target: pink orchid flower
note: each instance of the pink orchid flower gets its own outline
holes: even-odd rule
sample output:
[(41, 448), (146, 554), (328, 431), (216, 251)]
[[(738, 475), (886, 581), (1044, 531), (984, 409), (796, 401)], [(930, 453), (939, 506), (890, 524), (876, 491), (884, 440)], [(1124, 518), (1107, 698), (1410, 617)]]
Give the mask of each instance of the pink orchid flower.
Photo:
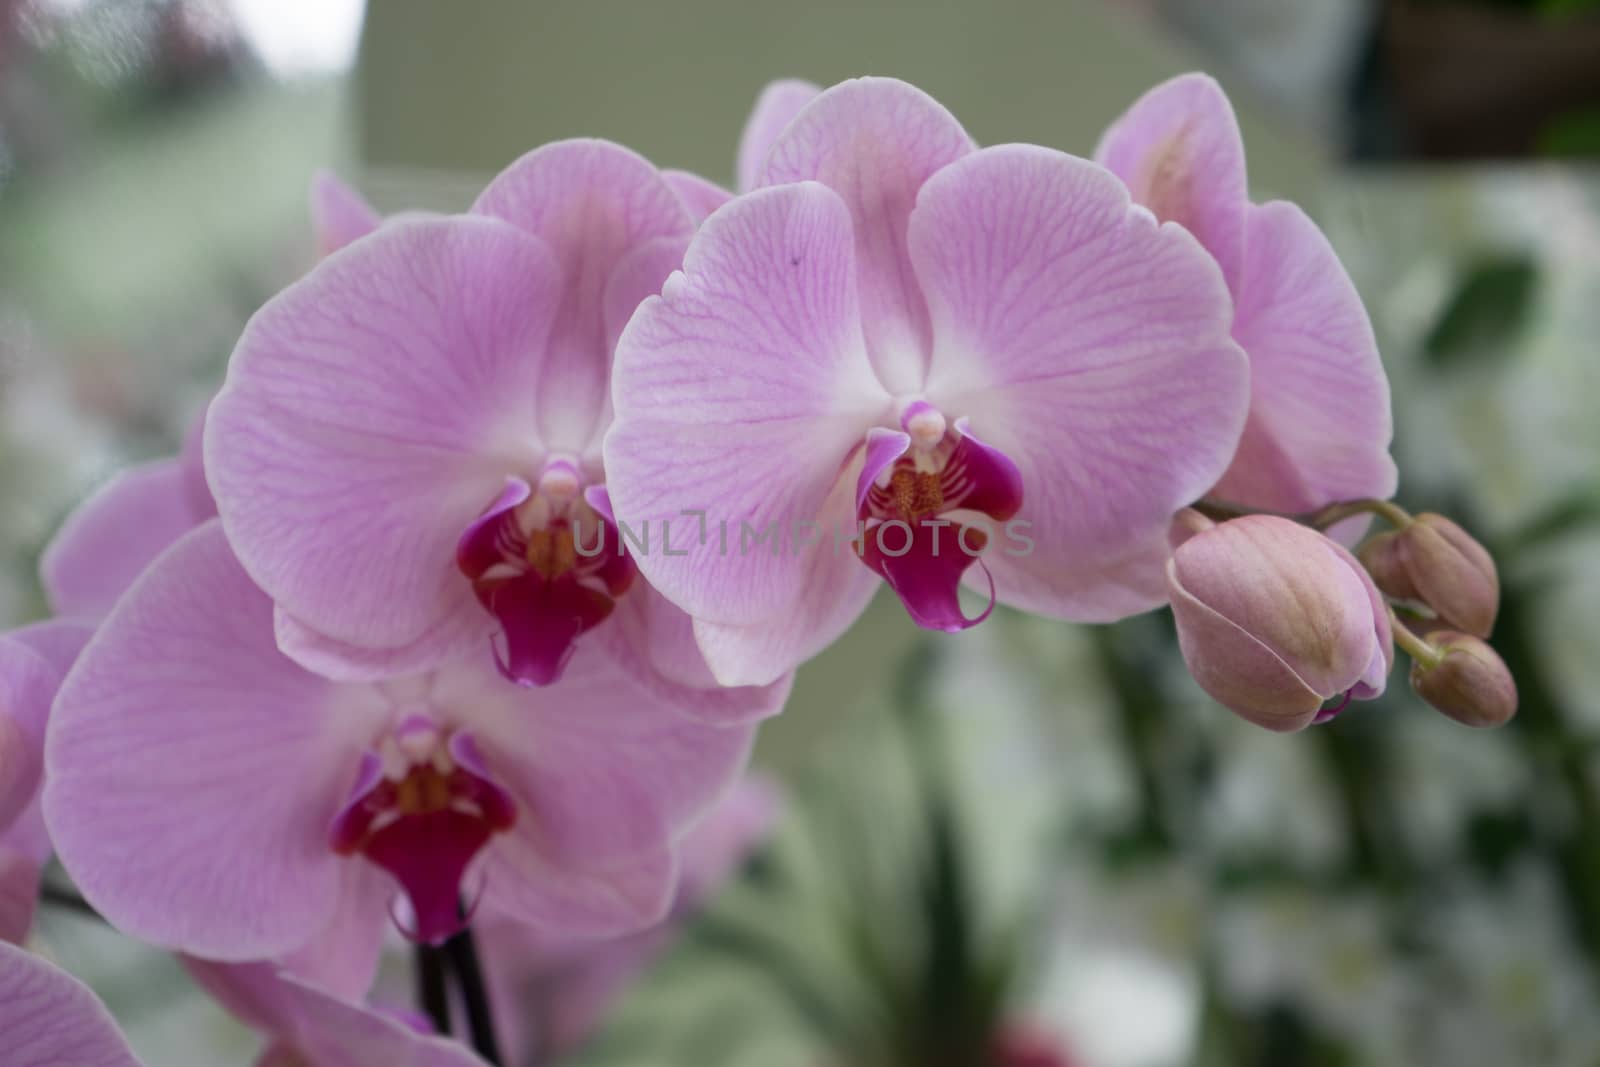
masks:
[[(178, 456), (149, 462), (125, 469), (103, 484), (68, 516), (42, 554), (39, 575), (52, 611), (57, 616), (99, 621), (139, 574), (180, 536), (218, 514), (202, 464), (204, 412), (192, 424)], [(319, 251), (326, 256), (376, 229), (382, 220), (359, 193), (329, 172), (318, 172), (310, 186), (310, 215)]]
[(377, 1009), (335, 994), (306, 979), (268, 963), (220, 964), (189, 957), (182, 961), (189, 974), (233, 1016), (268, 1039), (255, 1067), (350, 1067), (372, 1065), (387, 1067), (482, 1067), (483, 1061), (456, 1041), (433, 1035), (425, 1020)]
[(22, 943), (31, 927), (39, 890), (40, 874), (52, 851), (38, 799), (43, 775), (43, 746), (50, 706), (72, 661), (89, 637), (89, 627), (71, 622), (57, 621), (33, 624), (0, 635), (0, 941)]
[[(277, 1040), (256, 1060), (257, 1067), (348, 1067), (355, 1064), (382, 1064), (386, 1067), (482, 1067), (482, 1061), (456, 1043), (423, 1034), (381, 1014), (347, 1002), (311, 985), (274, 971), (266, 964), (237, 969), (228, 980), (231, 1003), (248, 1009), (250, 1019), (269, 1025)], [(23, 949), (0, 943), (0, 1035), (4, 1035), (4, 1067), (142, 1067), (108, 1011), (93, 991), (75, 978)]]
[(644, 577), (694, 618), (694, 637), (724, 684), (765, 684), (838, 637), (885, 580), (920, 625), (948, 631), (972, 625), (957, 599), (961, 582), (1020, 609), (1080, 620), (1111, 620), (1162, 602), (1161, 573), (1126, 566), (1163, 538), (1172, 513), (1213, 486), (1234, 453), (1248, 402), (1248, 364), (1228, 333), (1232, 315), (1225, 283), (1212, 258), (1179, 226), (1159, 226), (1112, 174), (1089, 162), (1036, 146), (977, 147), (947, 110), (912, 86), (890, 79), (857, 79), (824, 91), (785, 124), (766, 155), (759, 189), (722, 207), (703, 223), (679, 272), (639, 308), (618, 343), (613, 385), (616, 419), (604, 445), (611, 504), (619, 520), (652, 524), (671, 549), (638, 557)]
[(1279, 200), (1257, 205), (1249, 200), (1244, 147), (1231, 103), (1216, 82), (1202, 74), (1187, 74), (1151, 89), (1105, 132), (1095, 158), (1123, 179), (1134, 199), (1164, 221), (1177, 222), (1192, 232), (1221, 267), (1235, 304), (1232, 334), (1250, 358), (1251, 398), (1248, 420), (1236, 454), (1210, 495), (1230, 503), (1285, 513), (1305, 513), (1333, 502), (1368, 497), (1387, 499), (1395, 490), (1398, 472), (1388, 450), (1393, 433), (1389, 389), (1370, 322), (1351, 280), (1322, 232), (1296, 205)]
[(654, 927), (622, 938), (599, 939), (543, 929), (488, 914), (479, 926), (482, 955), (496, 1019), (514, 1062), (549, 1062), (573, 1050), (596, 1031), (610, 1009), (670, 943), (683, 926), (736, 871), (740, 864), (769, 836), (781, 813), (782, 802), (776, 784), (753, 775), (740, 782), (683, 840), (680, 852), (682, 874), (668, 920)]
[(155, 945), (225, 961), (277, 958), (304, 949), (337, 915), (374, 916), (378, 926), (396, 884), (409, 905), (411, 935), (434, 943), (455, 932), (477, 899), (530, 923), (618, 933), (657, 922), (672, 899), (675, 839), (736, 777), (751, 747), (752, 727), (714, 728), (661, 710), (654, 693), (600, 655), (578, 655), (562, 685), (532, 690), (506, 685), (483, 656), (440, 669), (373, 683), (337, 683), (306, 671), (280, 652), (273, 641), (272, 602), (248, 580), (215, 520), (186, 535), (140, 577), (96, 634), (61, 688), (47, 731), (44, 816), (63, 863), (87, 899), (117, 927)]
[(695, 650), (688, 619), (642, 582), (610, 514), (599, 440), (609, 422), (612, 343), (635, 307), (678, 263), (695, 221), (654, 167), (616, 144), (571, 140), (541, 148), (516, 162), (489, 185), (468, 217), (395, 220), (327, 261), (265, 305), (244, 332), (208, 421), (205, 464), (227, 534), (249, 574), (278, 604), (278, 639), (287, 653), (324, 674), (357, 679), (422, 670), (468, 654), (491, 660), (524, 686), (554, 683), (576, 647), (588, 643), (686, 709), (753, 719), (781, 708), (788, 681), (741, 692), (742, 701), (704, 697), (715, 681)]

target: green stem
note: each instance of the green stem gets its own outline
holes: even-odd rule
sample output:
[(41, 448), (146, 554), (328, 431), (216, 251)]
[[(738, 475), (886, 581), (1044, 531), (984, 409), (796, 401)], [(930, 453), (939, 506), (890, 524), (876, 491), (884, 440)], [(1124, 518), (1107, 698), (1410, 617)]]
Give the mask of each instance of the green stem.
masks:
[(1430, 670), (1438, 666), (1445, 657), (1445, 653), (1407, 627), (1400, 619), (1392, 606), (1389, 611), (1395, 643), (1413, 659)]
[(1371, 499), (1363, 499), (1333, 504), (1301, 519), (1307, 525), (1323, 530), (1345, 519), (1364, 514), (1376, 514), (1397, 529), (1403, 529), (1413, 521), (1409, 512), (1390, 501)]
[(1220, 501), (1204, 499), (1192, 505), (1194, 510), (1217, 522), (1258, 514), (1286, 518), (1321, 530), (1345, 519), (1364, 514), (1377, 515), (1399, 530), (1413, 522), (1411, 514), (1394, 502), (1369, 498), (1335, 503), (1314, 512), (1302, 514), (1291, 514), (1261, 509), (1246, 508)]

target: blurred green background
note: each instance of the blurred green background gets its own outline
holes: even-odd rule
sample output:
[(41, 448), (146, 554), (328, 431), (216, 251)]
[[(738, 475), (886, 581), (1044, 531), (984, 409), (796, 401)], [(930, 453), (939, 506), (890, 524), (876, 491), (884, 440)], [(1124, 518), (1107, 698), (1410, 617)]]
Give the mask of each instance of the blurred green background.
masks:
[[(1453, 513), (1497, 550), (1507, 593), (1495, 643), (1519, 677), (1524, 711), (1507, 730), (1475, 734), (1431, 714), (1404, 690), (1294, 738), (1264, 735), (1210, 704), (1185, 675), (1164, 613), (1095, 631), (1004, 614), (958, 639), (922, 636), (884, 596), (848, 637), (803, 670), (789, 711), (764, 730), (758, 760), (789, 786), (792, 813), (773, 843), (629, 997), (583, 1063), (911, 1067), (916, 1030), (957, 1045), (976, 1027), (1041, 1033), (1073, 1067), (1600, 1064), (1600, 700), (1600, 231), (1600, 173), (1566, 157), (1600, 154), (1600, 19), (1592, 4), (1246, 0), (1066, 0), (1054, 3), (501, 2), (192, 0), (0, 0), (0, 627), (42, 615), (34, 562), (60, 517), (121, 465), (170, 451), (219, 379), (234, 337), (254, 307), (312, 262), (305, 184), (317, 166), (334, 167), (386, 209), (462, 207), (495, 169), (550, 138), (598, 134), (729, 184), (739, 127), (762, 84), (778, 76), (900, 75), (939, 96), (983, 143), (1028, 139), (1087, 155), (1105, 124), (1161, 77), (1199, 67), (1220, 77), (1242, 113), (1255, 197), (1293, 196), (1325, 225), (1370, 304), (1394, 387), (1404, 505)], [(173, 964), (69, 916), (47, 915), (40, 943), (100, 988), (153, 1063), (242, 1062), (249, 1040), (188, 988)]]

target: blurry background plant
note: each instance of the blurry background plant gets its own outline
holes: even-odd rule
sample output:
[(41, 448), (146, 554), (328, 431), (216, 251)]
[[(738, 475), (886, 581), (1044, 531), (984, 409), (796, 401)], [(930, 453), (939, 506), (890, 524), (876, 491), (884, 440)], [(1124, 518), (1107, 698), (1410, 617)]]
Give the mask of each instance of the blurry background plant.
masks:
[[(743, 113), (768, 77), (897, 73), (927, 86), (987, 142), (1027, 137), (1086, 153), (1104, 123), (1161, 76), (1199, 66), (1219, 73), (1241, 107), (1259, 194), (1293, 194), (1324, 222), (1370, 303), (1394, 386), (1404, 505), (1454, 515), (1496, 551), (1504, 587), (1495, 643), (1518, 676), (1523, 712), (1505, 731), (1473, 733), (1430, 713), (1404, 687), (1301, 736), (1271, 737), (1210, 704), (1185, 674), (1163, 614), (1092, 632), (1004, 614), (959, 639), (923, 638), (883, 599), (852, 640), (803, 670), (791, 710), (764, 732), (759, 760), (790, 783), (790, 815), (776, 838), (630, 994), (579, 1063), (923, 1067), (1012, 1050), (1011, 1067), (1594, 1064), (1600, 1053), (1600, 659), (1593, 634), (1600, 623), (1600, 300), (1600, 175), (1578, 170), (1372, 170), (1335, 166), (1333, 158), (1580, 150), (1600, 63), (1518, 58), (1522, 39), (1584, 43), (1597, 16), (1579, 4), (1236, 0), (814, 7), (712, 0), (674, 7), (390, 1), (371, 10), (354, 69), (359, 2), (243, 3), (143, 0), (0, 0), (0, 627), (40, 615), (35, 556), (62, 514), (120, 465), (173, 449), (254, 306), (313, 260), (304, 193), (313, 169), (329, 164), (360, 180), (384, 208), (460, 206), (483, 174), (540, 140), (592, 132), (725, 180)], [(162, 958), (63, 912), (48, 912), (38, 943), (100, 988), (152, 1063), (244, 1062), (248, 1042)], [(1461, 107), (1480, 117), (1487, 148), (1448, 138)], [(1563, 88), (1555, 110), (1527, 107), (1519, 81)]]

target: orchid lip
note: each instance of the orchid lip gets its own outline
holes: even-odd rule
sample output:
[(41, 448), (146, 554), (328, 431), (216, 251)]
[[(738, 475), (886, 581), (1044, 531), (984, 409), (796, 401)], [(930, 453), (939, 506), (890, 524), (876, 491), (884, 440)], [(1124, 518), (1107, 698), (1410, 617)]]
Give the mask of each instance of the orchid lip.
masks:
[(328, 840), (331, 849), (342, 856), (359, 854), (394, 877), (410, 902), (416, 925), (407, 933), (420, 941), (436, 944), (458, 932), (466, 921), (461, 906), (462, 888), (470, 867), (495, 835), (510, 829), (517, 819), (515, 800), (490, 775), (469, 732), (447, 733), (426, 715), (407, 716), (380, 744), (378, 750), (365, 752), (349, 799), (330, 824)]
[(500, 623), (490, 645), (496, 665), (507, 679), (521, 686), (545, 686), (559, 680), (581, 636), (609, 617), (617, 599), (630, 588), (638, 570), (634, 560), (624, 555), (616, 526), (588, 502), (599, 486), (584, 487), (578, 468), (568, 456), (549, 459), (539, 477), (537, 491), (514, 477), (485, 513), (466, 528), (457, 545), (457, 564), (482, 607)]
[[(1008, 456), (976, 439), (963, 417), (951, 428), (942, 413), (923, 400), (908, 403), (901, 415), (902, 432), (876, 427), (867, 436), (863, 466), (857, 485), (857, 518), (864, 529), (859, 551), (862, 562), (881, 576), (900, 598), (914, 621), (925, 628), (954, 633), (987, 619), (997, 601), (993, 577), (979, 558), (993, 532), (986, 524), (1010, 520), (1022, 506), (1022, 476)], [(981, 567), (989, 585), (987, 606), (976, 618), (967, 618), (960, 605), (960, 588), (965, 574), (975, 562)]]

